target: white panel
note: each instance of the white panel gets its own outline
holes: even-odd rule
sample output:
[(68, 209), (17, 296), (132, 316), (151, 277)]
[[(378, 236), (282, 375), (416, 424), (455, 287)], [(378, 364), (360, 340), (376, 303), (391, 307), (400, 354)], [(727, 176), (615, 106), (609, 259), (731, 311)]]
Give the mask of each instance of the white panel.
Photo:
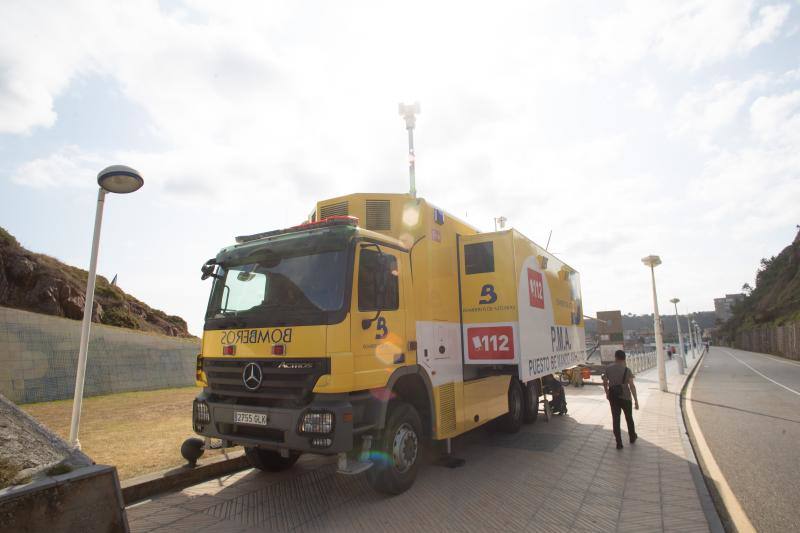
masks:
[[(529, 256), (520, 269), (520, 278), (518, 282), (518, 309), (521, 353), (519, 368), (519, 377), (524, 382), (568, 368), (584, 362), (586, 358), (584, 329), (576, 325), (568, 326), (559, 326), (555, 325), (550, 288), (547, 278), (540, 268), (535, 256)], [(528, 269), (538, 272), (543, 282), (543, 299), (545, 303), (543, 308), (530, 305), (532, 299), (528, 283)]]
[(417, 361), (427, 372), (434, 386), (454, 382), (461, 382), (463, 378), (463, 370), (461, 356), (461, 347), (459, 342), (460, 328), (459, 323), (420, 321), (416, 323), (417, 335)]

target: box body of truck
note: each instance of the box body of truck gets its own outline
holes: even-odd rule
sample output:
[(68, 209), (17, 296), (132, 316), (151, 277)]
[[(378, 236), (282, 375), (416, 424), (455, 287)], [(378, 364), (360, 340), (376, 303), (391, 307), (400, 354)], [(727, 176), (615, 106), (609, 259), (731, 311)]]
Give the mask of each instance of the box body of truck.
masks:
[(205, 388), (195, 401), (193, 421), (196, 433), (259, 450), (266, 461), (274, 451), (288, 463), (301, 452), (340, 454), (340, 460), (364, 463), (386, 492), (404, 491), (416, 466), (417, 451), (422, 439), (448, 439), (495, 419), (521, 416), (517, 400), (521, 390), (526, 394), (526, 410), (538, 403), (537, 379), (585, 360), (583, 321), (578, 272), (513, 230), (484, 234), (422, 199), (400, 194), (355, 194), (319, 202), (308, 223), (294, 228), (239, 238), (239, 244), (223, 249), (212, 262), (214, 280), (198, 364), (198, 383)]

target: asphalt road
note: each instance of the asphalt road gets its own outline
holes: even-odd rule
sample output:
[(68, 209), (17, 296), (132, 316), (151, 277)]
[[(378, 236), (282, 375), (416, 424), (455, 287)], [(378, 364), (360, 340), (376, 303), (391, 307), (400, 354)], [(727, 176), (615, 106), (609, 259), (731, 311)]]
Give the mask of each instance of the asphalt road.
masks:
[(761, 532), (800, 531), (800, 364), (771, 356), (726, 348), (712, 347), (695, 376), (692, 392), (692, 404), (698, 423), (716, 462), (754, 527)]

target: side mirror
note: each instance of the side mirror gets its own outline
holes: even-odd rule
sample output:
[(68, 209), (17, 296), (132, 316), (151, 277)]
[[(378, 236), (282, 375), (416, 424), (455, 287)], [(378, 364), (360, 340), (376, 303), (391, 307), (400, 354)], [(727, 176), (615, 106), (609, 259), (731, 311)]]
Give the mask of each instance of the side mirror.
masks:
[(218, 264), (215, 259), (212, 258), (205, 263), (201, 268), (202, 275), (200, 280), (205, 280), (211, 277), (218, 279), (222, 279), (222, 276), (215, 273), (216, 268)]

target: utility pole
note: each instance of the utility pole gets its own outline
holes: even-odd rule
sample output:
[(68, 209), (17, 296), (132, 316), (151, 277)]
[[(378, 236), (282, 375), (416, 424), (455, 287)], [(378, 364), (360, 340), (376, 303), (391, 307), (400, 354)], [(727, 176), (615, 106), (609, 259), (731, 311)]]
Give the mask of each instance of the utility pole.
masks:
[(413, 133), (415, 128), (416, 117), (421, 111), (419, 101), (412, 104), (399, 103), (399, 114), (404, 118), (408, 135), (408, 152), (409, 164), (410, 186), (410, 195), (416, 199), (415, 172), (415, 162), (414, 139)]

